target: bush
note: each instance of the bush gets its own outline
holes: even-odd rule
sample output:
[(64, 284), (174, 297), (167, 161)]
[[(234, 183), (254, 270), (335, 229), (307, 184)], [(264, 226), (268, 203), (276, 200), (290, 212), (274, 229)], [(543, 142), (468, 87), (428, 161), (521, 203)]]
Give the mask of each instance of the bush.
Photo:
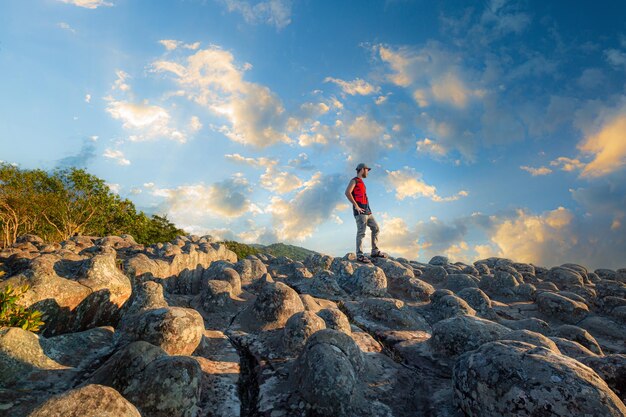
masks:
[(0, 291), (0, 327), (19, 327), (23, 329), (35, 332), (39, 330), (44, 323), (41, 319), (42, 315), (40, 311), (32, 310), (21, 306), (17, 304), (20, 297), (29, 289), (28, 285), (13, 289), (10, 285)]
[(261, 252), (255, 247), (234, 241), (224, 241), (224, 243), (228, 249), (232, 251), (237, 255), (238, 259), (243, 259), (250, 255), (255, 255)]

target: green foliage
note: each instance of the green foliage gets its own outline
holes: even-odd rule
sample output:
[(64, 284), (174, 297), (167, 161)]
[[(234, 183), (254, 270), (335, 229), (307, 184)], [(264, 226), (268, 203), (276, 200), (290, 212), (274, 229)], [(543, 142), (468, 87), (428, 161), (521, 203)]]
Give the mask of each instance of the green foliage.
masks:
[(81, 169), (73, 168), (56, 170), (51, 173), (41, 170), (23, 170), (8, 164), (0, 164), (0, 224), (2, 235), (0, 241), (0, 246), (11, 245), (21, 234), (32, 233), (38, 235), (46, 241), (63, 241), (77, 234), (100, 236), (128, 234), (132, 235), (138, 243), (147, 244), (169, 241), (186, 232), (179, 229), (166, 218), (156, 215), (149, 216), (137, 210), (130, 200), (124, 199), (112, 192), (103, 180)]
[(17, 304), (20, 298), (30, 287), (24, 286), (15, 289), (10, 286), (6, 286), (3, 290), (0, 290), (0, 327), (19, 327), (23, 329), (35, 332), (39, 330), (44, 323), (41, 319), (42, 315), (40, 311), (32, 310), (21, 306)]
[(302, 261), (308, 257), (309, 255), (316, 254), (316, 252), (297, 246), (280, 243), (276, 243), (266, 246), (258, 244), (254, 244), (250, 245), (234, 241), (224, 241), (223, 243), (231, 250), (237, 254), (239, 260), (251, 255), (255, 255), (261, 253), (269, 254), (277, 257), (281, 256), (285, 256), (298, 261)]
[(261, 253), (268, 253), (272, 255), (277, 257), (281, 256), (285, 256), (293, 260), (299, 261), (303, 261), (310, 255), (318, 253), (301, 247), (280, 243), (275, 243), (270, 245), (260, 248)]
[(238, 259), (243, 259), (250, 255), (255, 255), (261, 252), (258, 249), (252, 246), (234, 241), (226, 241), (222, 243), (224, 243), (228, 249), (236, 253)]

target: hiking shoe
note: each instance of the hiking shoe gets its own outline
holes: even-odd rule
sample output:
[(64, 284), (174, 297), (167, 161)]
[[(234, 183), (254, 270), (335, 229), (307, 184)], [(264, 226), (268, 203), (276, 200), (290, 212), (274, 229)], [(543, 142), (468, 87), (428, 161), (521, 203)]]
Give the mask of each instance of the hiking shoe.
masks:
[(371, 263), (371, 260), (369, 259), (364, 255), (360, 255), (358, 256), (357, 257), (357, 261), (363, 263), (367, 264)]
[(372, 253), (371, 256), (373, 258), (388, 258), (388, 255), (386, 253), (379, 251), (378, 252)]

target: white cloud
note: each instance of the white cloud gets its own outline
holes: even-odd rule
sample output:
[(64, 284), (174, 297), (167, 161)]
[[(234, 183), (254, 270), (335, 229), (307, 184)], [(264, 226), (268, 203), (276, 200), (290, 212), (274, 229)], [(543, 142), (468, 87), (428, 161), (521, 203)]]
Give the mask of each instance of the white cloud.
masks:
[(121, 188), (120, 184), (114, 183), (106, 183), (106, 184), (111, 191), (116, 194), (119, 194), (121, 189)]
[(130, 90), (130, 86), (126, 81), (129, 77), (129, 75), (125, 72), (121, 70), (116, 70), (116, 74), (117, 78), (113, 86), (113, 90), (119, 90), (123, 92), (126, 92)]
[(76, 33), (76, 30), (69, 25), (68, 23), (64, 22), (60, 22), (56, 25), (60, 28), (68, 31), (72, 33)]
[(189, 126), (189, 130), (194, 132), (199, 130), (201, 129), (203, 125), (202, 124), (197, 116), (192, 116), (190, 120)]
[(383, 95), (379, 96), (375, 99), (375, 103), (378, 105), (381, 105), (387, 101), (389, 97), (389, 93), (388, 95)]
[(125, 101), (119, 101), (109, 98), (109, 102), (107, 106), (106, 110), (114, 119), (122, 121), (124, 128), (129, 130), (133, 133), (129, 136), (129, 140), (137, 142), (165, 138), (182, 143), (187, 142), (187, 133), (179, 130), (171, 126), (171, 118), (167, 110), (159, 106), (151, 105), (146, 102), (140, 104), (132, 103)]
[(265, 172), (260, 177), (260, 185), (267, 190), (280, 194), (286, 194), (303, 186), (302, 180), (295, 175), (288, 172), (279, 170), (277, 166), (278, 160), (263, 157), (259, 158), (250, 158), (244, 157), (238, 154), (228, 154), (224, 157), (231, 161), (248, 165), (258, 168), (264, 168)]
[(117, 164), (124, 166), (130, 165), (131, 162), (127, 159), (125, 157), (122, 151), (118, 150), (113, 150), (109, 148), (107, 148), (104, 153), (103, 155), (106, 159), (107, 158), (111, 159), (117, 162)]
[(206, 107), (219, 116), (227, 120), (228, 124), (219, 126), (218, 130), (235, 142), (262, 147), (282, 142), (287, 143), (292, 141), (284, 132), (288, 117), (280, 99), (268, 88), (262, 85), (249, 82), (243, 80), (244, 71), (250, 66), (237, 67), (232, 54), (214, 45), (207, 49), (200, 50), (187, 58), (184, 64), (168, 61), (155, 61), (152, 66), (154, 71), (171, 73), (184, 92), (186, 97)]
[(292, 4), (292, 0), (275, 0), (259, 1), (255, 4), (250, 0), (218, 0), (222, 3), (225, 4), (229, 12), (237, 12), (241, 14), (246, 22), (255, 24), (258, 23), (263, 23), (275, 26), (276, 28), (281, 29), (285, 27), (291, 23)]
[(162, 45), (169, 51), (176, 49), (181, 43), (182, 42), (175, 40), (167, 39), (165, 40), (159, 40), (159, 43)]
[(104, 0), (57, 0), (64, 3), (90, 9), (95, 9), (101, 6), (113, 6), (113, 3), (108, 2)]
[(359, 78), (352, 81), (346, 81), (339, 79), (331, 77), (327, 77), (323, 82), (331, 82), (337, 85), (341, 88), (344, 93), (351, 95), (368, 95), (380, 92), (380, 87), (374, 86), (367, 82)]
[[(393, 256), (400, 256), (409, 259), (417, 259), (420, 254), (420, 246), (418, 242), (418, 238), (415, 232), (409, 229), (404, 219), (397, 217), (390, 217), (384, 214), (380, 225), (379, 248)], [(367, 238), (365, 243), (370, 243)]]
[(305, 183), (303, 188), (289, 201), (273, 196), (265, 212), (271, 213), (278, 235), (283, 239), (289, 239), (302, 240), (312, 235), (317, 227), (324, 222), (331, 219), (338, 206), (344, 206), (342, 188), (346, 186), (343, 175), (328, 175), (324, 176), (318, 172), (312, 176), (310, 180)]
[(543, 264), (565, 259), (578, 242), (578, 238), (572, 229), (573, 213), (566, 208), (558, 207), (557, 209), (538, 215), (530, 214), (523, 210), (518, 210), (515, 217), (501, 221), (490, 233), (490, 240), (499, 250), (498, 255), (514, 259), (519, 262), (532, 262), (536, 264)]
[(161, 208), (176, 224), (184, 228), (188, 226), (201, 226), (211, 219), (220, 218), (236, 218), (241, 216), (253, 209), (253, 205), (247, 196), (251, 191), (248, 181), (240, 175), (236, 175), (231, 178), (208, 185), (201, 184), (183, 185), (169, 189), (163, 188), (147, 187), (154, 196), (165, 198)]
[(520, 166), (520, 170), (521, 169), (528, 172), (533, 176), (541, 176), (550, 174), (552, 171), (550, 168), (544, 167), (535, 168), (527, 166)]
[(570, 172), (578, 170), (582, 170), (586, 165), (582, 162), (580, 160), (566, 157), (559, 157), (549, 163), (552, 166), (559, 167), (563, 171)]
[(587, 136), (577, 147), (584, 154), (592, 156), (593, 160), (586, 165), (581, 174), (582, 177), (589, 177), (593, 178), (607, 175), (623, 168), (626, 164), (626, 106), (623, 110), (614, 116), (607, 119), (601, 126), (598, 132)]
[(92, 96), (90, 94), (86, 94), (84, 100), (86, 103), (90, 103), (91, 101)]
[(403, 169), (395, 171), (386, 171), (388, 184), (392, 187), (396, 194), (396, 200), (403, 200), (409, 197), (414, 198), (425, 197), (437, 202), (446, 202), (458, 200), (459, 198), (467, 196), (468, 192), (464, 190), (459, 191), (457, 194), (449, 197), (442, 197), (437, 194), (437, 190), (435, 186), (427, 184), (421, 179), (422, 174), (409, 167), (404, 167)]
[(447, 154), (447, 150), (443, 146), (436, 142), (428, 138), (424, 138), (423, 140), (416, 142), (417, 151), (420, 152), (437, 156), (444, 156)]
[(469, 89), (461, 79), (455, 74), (451, 73), (447, 73), (433, 82), (431, 89), (432, 97), (437, 101), (450, 104), (456, 107), (464, 108), (471, 98), (482, 98), (485, 94), (485, 90), (479, 89)]
[(605, 56), (608, 63), (617, 68), (626, 69), (626, 52), (620, 50), (614, 49), (609, 49), (605, 51)]

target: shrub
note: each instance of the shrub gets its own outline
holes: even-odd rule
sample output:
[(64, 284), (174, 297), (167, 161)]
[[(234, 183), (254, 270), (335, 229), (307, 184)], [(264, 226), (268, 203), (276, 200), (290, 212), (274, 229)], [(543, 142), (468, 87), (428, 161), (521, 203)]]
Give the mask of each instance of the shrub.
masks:
[(28, 285), (17, 288), (13, 288), (9, 285), (0, 291), (0, 327), (20, 327), (25, 330), (36, 332), (45, 324), (41, 319), (42, 312), (25, 308), (17, 304), (20, 298), (29, 289)]

